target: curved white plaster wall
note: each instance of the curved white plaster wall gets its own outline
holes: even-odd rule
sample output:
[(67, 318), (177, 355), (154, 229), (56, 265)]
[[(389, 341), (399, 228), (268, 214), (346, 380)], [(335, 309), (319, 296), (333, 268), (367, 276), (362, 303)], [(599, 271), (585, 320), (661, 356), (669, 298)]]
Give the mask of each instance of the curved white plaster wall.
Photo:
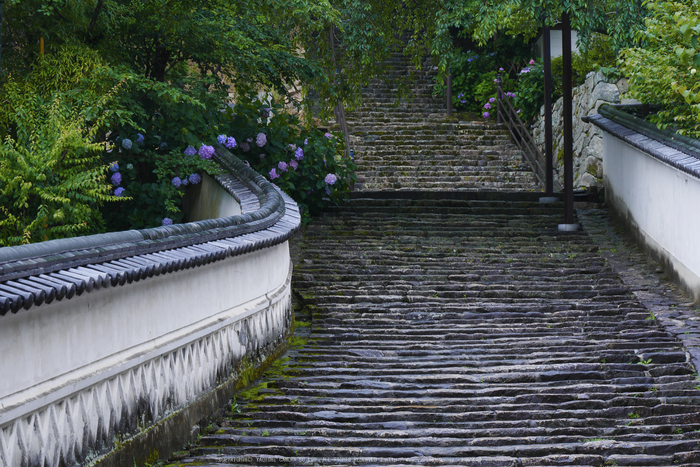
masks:
[(670, 265), (683, 283), (696, 300), (700, 299), (700, 243), (697, 238), (700, 231), (700, 211), (696, 205), (700, 197), (700, 179), (677, 169), (605, 132), (603, 140), (605, 185), (608, 199), (626, 219), (634, 225), (643, 242)]
[[(261, 307), (269, 305), (268, 293), (283, 286), (289, 274), (289, 249), (286, 243), (181, 272), (167, 274), (122, 287), (102, 289), (68, 300), (35, 307), (18, 314), (4, 317), (0, 331), (1, 348), (12, 349), (12, 359), (0, 358), (0, 374), (14, 376), (0, 379), (0, 410), (6, 410), (14, 405), (39, 396), (71, 382), (105, 370), (224, 320), (242, 318)], [(0, 424), (4, 421), (6, 414), (0, 414)]]

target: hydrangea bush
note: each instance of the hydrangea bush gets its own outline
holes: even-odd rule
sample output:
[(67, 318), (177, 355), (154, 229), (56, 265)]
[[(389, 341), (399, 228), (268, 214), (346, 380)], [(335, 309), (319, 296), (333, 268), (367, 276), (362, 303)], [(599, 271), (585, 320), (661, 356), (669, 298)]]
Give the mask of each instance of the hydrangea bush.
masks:
[(354, 163), (344, 156), (344, 144), (342, 136), (316, 129), (308, 129), (303, 126), (297, 116), (289, 113), (280, 105), (270, 102), (263, 102), (250, 98), (240, 100), (235, 106), (234, 115), (226, 141), (244, 141), (229, 148), (234, 154), (293, 198), (298, 204), (302, 213), (302, 222), (307, 223), (312, 215), (322, 211), (328, 204), (337, 204), (346, 199), (352, 185), (356, 180)]

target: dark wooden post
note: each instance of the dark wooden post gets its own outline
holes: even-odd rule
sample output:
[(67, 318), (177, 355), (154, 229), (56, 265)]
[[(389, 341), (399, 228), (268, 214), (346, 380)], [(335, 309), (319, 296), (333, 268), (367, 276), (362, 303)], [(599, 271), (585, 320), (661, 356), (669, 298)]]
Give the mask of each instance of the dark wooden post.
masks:
[(544, 66), (544, 111), (545, 133), (545, 147), (546, 173), (545, 196), (552, 197), (553, 193), (553, 141), (552, 118), (552, 104), (551, 100), (552, 88), (551, 63), (551, 51), (550, 28), (545, 25), (543, 35), (543, 44), (544, 48), (543, 52)]
[(564, 231), (574, 231), (578, 229), (578, 224), (574, 224), (573, 195), (573, 148), (572, 121), (573, 117), (572, 100), (571, 29), (570, 18), (568, 12), (564, 12), (562, 16), (562, 42), (563, 64), (563, 112), (564, 168), (565, 212), (564, 224), (559, 224), (559, 230)]
[(3, 0), (0, 0), (0, 78), (2, 75), (2, 65), (1, 67), (2, 61), (2, 29), (3, 11), (3, 7), (4, 3)]
[(497, 75), (497, 80), (496, 113), (496, 120), (498, 124), (502, 123), (502, 112), (504, 108), (502, 104), (502, 95), (501, 80), (501, 76), (499, 72)]
[(450, 117), (452, 116), (452, 79), (451, 72), (448, 71), (448, 74), (446, 80), (446, 102), (447, 116)]

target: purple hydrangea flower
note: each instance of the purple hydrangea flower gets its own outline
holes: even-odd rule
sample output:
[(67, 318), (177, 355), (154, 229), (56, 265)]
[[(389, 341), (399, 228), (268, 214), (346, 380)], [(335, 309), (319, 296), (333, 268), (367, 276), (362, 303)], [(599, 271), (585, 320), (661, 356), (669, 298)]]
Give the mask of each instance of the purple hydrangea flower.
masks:
[(531, 59), (529, 62), (530, 65), (534, 65), (535, 63), (534, 59)]
[(333, 135), (330, 133), (325, 133), (325, 135), (324, 135), (327, 139), (331, 139)]
[(461, 104), (465, 104), (466, 102), (466, 100), (461, 100), (460, 102)]
[(126, 138), (122, 141), (122, 147), (127, 150), (131, 149), (133, 144), (131, 140)]
[(225, 144), (227, 140), (227, 136), (225, 135), (219, 135), (217, 138), (217, 142), (222, 145), (224, 145)]
[(459, 93), (457, 97), (461, 99), (462, 97), (463, 99), (464, 95), (463, 93)]
[(331, 191), (329, 187), (327, 186), (326, 185), (325, 191), (327, 195), (330, 195), (331, 193)]
[(277, 173), (275, 168), (272, 168), (269, 173), (270, 180), (273, 180), (279, 177), (279, 176)]
[(249, 167), (251, 167), (249, 162), (247, 161), (245, 161), (246, 165)]
[(200, 148), (198, 152), (199, 154), (202, 159), (211, 159), (215, 152), (213, 146), (203, 145)]
[(293, 168), (292, 169), (296, 170), (298, 167), (298, 162), (296, 160), (292, 160), (289, 162), (289, 166)]
[(267, 107), (260, 109), (260, 116), (265, 119), (269, 118), (270, 116), (270, 108), (265, 108)]
[(329, 174), (326, 175), (325, 180), (324, 180), (327, 185), (333, 185), (335, 184), (337, 180), (337, 176), (334, 174), (329, 173)]
[(114, 196), (119, 197), (121, 197), (122, 196), (124, 191), (125, 191), (123, 187), (120, 187), (114, 190)]
[(265, 159), (266, 155), (263, 153), (261, 153), (259, 157), (260, 157), (261, 160)]
[(168, 226), (173, 224), (173, 221), (171, 219), (166, 217), (162, 221), (162, 225), (164, 226)]
[(466, 62), (470, 62), (474, 59), (470, 58), (466, 60), (468, 61)]
[(138, 136), (136, 140), (136, 143), (140, 144), (138, 145), (143, 145), (145, 139), (143, 134), (139, 133), (137, 134)]
[(279, 168), (281, 172), (287, 172), (288, 170), (288, 165), (286, 162), (282, 161), (281, 160), (278, 164), (278, 168)]
[(240, 147), (243, 152), (247, 152), (250, 150), (250, 146), (249, 146), (248, 142), (242, 142), (240, 145)]
[(175, 176), (171, 181), (172, 184), (177, 188), (181, 187), (182, 181), (179, 177)]
[(493, 82), (496, 83), (498, 83), (498, 79), (496, 78), (494, 78)]
[(196, 150), (193, 146), (189, 145), (188, 146), (184, 151), (184, 154), (187, 156), (191, 156), (195, 155), (197, 151)]
[(289, 144), (288, 147), (290, 151), (296, 151), (297, 147), (295, 144)]
[(189, 182), (193, 184), (197, 184), (201, 182), (201, 177), (199, 174), (195, 173), (189, 175)]
[(119, 170), (119, 166), (117, 161), (113, 162), (109, 165), (109, 170), (113, 172), (117, 172)]
[(297, 161), (301, 161), (304, 157), (304, 152), (302, 148), (297, 148), (297, 149), (294, 156)]
[(263, 133), (259, 133), (256, 137), (256, 145), (259, 147), (263, 147), (267, 142), (267, 138), (265, 134)]
[(505, 70), (501, 67), (500, 69), (499, 67), (499, 71), (503, 71)]
[(486, 103), (484, 106), (485, 109), (490, 110), (491, 108), (491, 107), (490, 103)]
[(111, 176), (111, 181), (114, 186), (117, 186), (121, 184), (122, 178), (121, 174), (118, 171)]
[(531, 70), (531, 68), (530, 67), (526, 67), (522, 69), (520, 73), (521, 74), (529, 73)]
[(246, 141), (249, 143), (252, 143), (253, 142), (253, 138), (248, 138)]
[(489, 100), (490, 103), (494, 103), (495, 102), (495, 98), (491, 97)]
[(225, 146), (230, 149), (232, 149), (236, 147), (237, 145), (236, 139), (232, 137), (228, 137), (225, 143)]
[(488, 112), (484, 112), (483, 114), (483, 118), (487, 118), (486, 119), (490, 118), (490, 113)]
[(308, 138), (305, 138), (304, 143), (304, 145), (308, 145)]

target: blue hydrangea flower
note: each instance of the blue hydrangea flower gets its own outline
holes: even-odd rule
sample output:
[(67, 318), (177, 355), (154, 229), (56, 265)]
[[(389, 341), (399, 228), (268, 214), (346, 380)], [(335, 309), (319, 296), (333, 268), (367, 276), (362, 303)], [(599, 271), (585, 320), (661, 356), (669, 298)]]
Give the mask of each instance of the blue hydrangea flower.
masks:
[(297, 148), (297, 149), (295, 152), (295, 156), (294, 156), (297, 161), (301, 161), (304, 157), (304, 152), (302, 148)]
[(126, 138), (122, 140), (122, 147), (127, 150), (129, 150), (131, 149), (133, 144), (131, 140)]
[(200, 148), (198, 152), (201, 158), (204, 159), (211, 159), (215, 152), (213, 146), (203, 145)]
[(139, 133), (137, 134), (138, 136), (136, 140), (136, 143), (140, 145), (143, 145), (145, 139), (143, 134)]
[(166, 142), (161, 142), (159, 146), (160, 149), (164, 149), (168, 146)]
[(267, 138), (265, 134), (263, 133), (259, 133), (256, 137), (256, 143), (258, 147), (263, 147), (267, 142)]
[(111, 176), (111, 181), (114, 186), (117, 186), (121, 184), (122, 178), (121, 174), (118, 171)]
[(123, 187), (120, 187), (114, 190), (114, 196), (119, 197), (121, 197), (124, 191), (125, 191)]
[(189, 175), (189, 182), (193, 184), (197, 184), (201, 182), (201, 177), (199, 174), (195, 173)]
[(217, 138), (217, 142), (222, 145), (224, 145), (225, 144), (227, 140), (227, 136), (225, 135), (219, 135)]
[(173, 223), (172, 219), (165, 217), (162, 221), (162, 225), (164, 226), (168, 226), (173, 224)]
[(181, 180), (182, 186), (187, 186), (189, 183), (188, 179), (186, 178), (185, 178)]
[(182, 181), (179, 177), (175, 176), (171, 181), (172, 184), (177, 188), (181, 187)]
[(119, 168), (118, 162), (114, 161), (116, 162), (112, 162), (109, 166), (109, 170), (113, 172), (118, 172)]
[(337, 176), (334, 174), (328, 173), (330, 174), (327, 174), (324, 180), (327, 185), (333, 185), (335, 184), (337, 180)]
[(191, 156), (195, 155), (197, 151), (196, 150), (193, 146), (189, 145), (188, 146), (184, 151), (184, 154), (187, 156)]
[(132, 170), (134, 168), (133, 165), (134, 164), (128, 163), (126, 167), (128, 171), (129, 170)]
[(225, 146), (230, 149), (232, 149), (236, 147), (237, 145), (236, 139), (232, 137), (228, 137), (226, 141)]
[(269, 173), (270, 180), (273, 180), (279, 177), (279, 176), (277, 173), (275, 168), (272, 168)]
[(283, 172), (287, 172), (288, 170), (288, 165), (286, 162), (282, 161), (281, 160), (278, 164), (278, 168)]

